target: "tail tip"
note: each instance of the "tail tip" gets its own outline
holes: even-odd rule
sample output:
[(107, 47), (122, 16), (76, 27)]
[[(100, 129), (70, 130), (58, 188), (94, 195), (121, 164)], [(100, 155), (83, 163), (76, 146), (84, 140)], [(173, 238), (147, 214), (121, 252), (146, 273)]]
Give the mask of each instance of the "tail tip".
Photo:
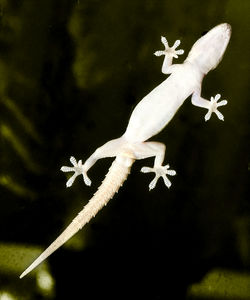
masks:
[(18, 277), (21, 279), (28, 273), (25, 271)]

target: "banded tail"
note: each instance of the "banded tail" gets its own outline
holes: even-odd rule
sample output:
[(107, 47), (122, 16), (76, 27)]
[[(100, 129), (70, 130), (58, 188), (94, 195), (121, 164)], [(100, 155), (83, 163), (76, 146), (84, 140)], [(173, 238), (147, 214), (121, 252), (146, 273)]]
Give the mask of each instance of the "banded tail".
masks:
[(121, 160), (118, 156), (113, 162), (105, 178), (100, 186), (97, 191), (89, 201), (69, 225), (49, 247), (19, 276), (22, 278), (30, 272), (67, 241), (83, 227), (87, 223), (103, 208), (119, 189), (127, 178), (134, 160), (126, 158), (125, 160)]

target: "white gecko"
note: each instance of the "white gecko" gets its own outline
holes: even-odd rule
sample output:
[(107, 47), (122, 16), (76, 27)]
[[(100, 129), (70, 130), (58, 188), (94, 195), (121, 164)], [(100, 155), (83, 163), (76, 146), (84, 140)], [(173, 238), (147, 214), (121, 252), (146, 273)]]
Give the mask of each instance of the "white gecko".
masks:
[(221, 121), (224, 117), (216, 108), (227, 104), (226, 100), (219, 101), (220, 95), (218, 94), (209, 101), (201, 97), (201, 86), (204, 75), (217, 66), (221, 60), (228, 44), (231, 34), (231, 25), (224, 23), (215, 27), (203, 36), (194, 44), (185, 61), (181, 64), (172, 64), (173, 57), (177, 58), (179, 54), (184, 54), (184, 50), (176, 50), (180, 43), (178, 39), (171, 48), (169, 47), (166, 38), (162, 36), (161, 40), (165, 47), (164, 51), (157, 51), (153, 54), (157, 56), (165, 55), (162, 67), (163, 74), (172, 74), (139, 102), (132, 113), (125, 133), (120, 137), (110, 141), (99, 148), (82, 164), (81, 160), (77, 163), (74, 157), (69, 158), (74, 167), (68, 167), (64, 166), (60, 169), (64, 172), (74, 172), (73, 176), (67, 181), (66, 186), (70, 187), (78, 175), (83, 175), (83, 179), (86, 185), (90, 185), (91, 182), (87, 175), (87, 171), (93, 166), (98, 159), (109, 157), (115, 157), (115, 158), (104, 180), (94, 195), (70, 224), (48, 248), (21, 274), (20, 279), (31, 271), (68, 240), (96, 215), (98, 211), (102, 209), (120, 188), (130, 172), (131, 167), (136, 159), (142, 159), (155, 156), (154, 167), (144, 167), (140, 170), (144, 173), (154, 172), (155, 176), (153, 180), (149, 185), (150, 190), (154, 188), (159, 178), (162, 177), (166, 186), (170, 187), (171, 183), (167, 177), (167, 175), (173, 176), (177, 173), (173, 170), (169, 170), (169, 165), (162, 166), (165, 153), (165, 145), (160, 142), (146, 141), (158, 133), (167, 125), (179, 108), (188, 97), (192, 95), (191, 101), (194, 105), (208, 109), (205, 119), (207, 122), (210, 118), (213, 111)]

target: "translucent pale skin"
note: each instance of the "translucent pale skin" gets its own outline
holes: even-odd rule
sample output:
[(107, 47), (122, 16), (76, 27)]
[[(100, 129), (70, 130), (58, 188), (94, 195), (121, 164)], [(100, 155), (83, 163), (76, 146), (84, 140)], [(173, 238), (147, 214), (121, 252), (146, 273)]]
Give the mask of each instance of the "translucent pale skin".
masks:
[(207, 108), (209, 111), (204, 119), (208, 121), (213, 111), (217, 115), (219, 119), (223, 120), (223, 116), (216, 108), (226, 104), (226, 100), (216, 103), (221, 95), (217, 95), (209, 101), (201, 97), (201, 85), (204, 75), (216, 67), (222, 58), (230, 38), (231, 34), (231, 27), (227, 24), (220, 24), (211, 30), (194, 44), (188, 56), (183, 64), (172, 65), (172, 58), (178, 56), (175, 54), (182, 54), (183, 50), (174, 51), (179, 42), (169, 49), (166, 39), (162, 37), (162, 40), (165, 46), (165, 51), (157, 51), (157, 56), (161, 55), (165, 55), (162, 70), (163, 74), (172, 74), (140, 101), (135, 108), (130, 118), (126, 131), (121, 137), (108, 142), (98, 149), (82, 164), (81, 160), (77, 163), (75, 159), (71, 157), (72, 167), (62, 167), (61, 170), (65, 172), (73, 171), (74, 175), (66, 182), (67, 187), (71, 186), (78, 175), (83, 175), (84, 182), (88, 185), (92, 184), (86, 173), (98, 159), (108, 157), (116, 157), (105, 179), (95, 194), (78, 215), (55, 241), (21, 274), (20, 278), (24, 277), (70, 238), (90, 220), (113, 196), (126, 179), (130, 171), (131, 166), (136, 159), (143, 159), (149, 157), (155, 157), (154, 168), (142, 167), (142, 173), (153, 172), (156, 174), (149, 186), (150, 190), (154, 188), (159, 177), (162, 177), (167, 187), (171, 187), (171, 183), (166, 175), (172, 176), (176, 174), (174, 170), (169, 170), (169, 165), (164, 166), (162, 165), (165, 153), (165, 145), (157, 142), (145, 142), (150, 138), (162, 130), (172, 118), (179, 108), (188, 97), (192, 94), (192, 103), (197, 106)]
[(183, 103), (201, 83), (203, 75), (198, 69), (193, 67), (190, 63), (186, 62), (186, 63), (178, 65), (170, 76), (141, 100), (135, 108), (132, 114), (126, 131), (124, 137), (130, 142), (144, 142), (162, 130), (172, 118), (176, 112)]
[[(118, 155), (128, 156), (134, 159), (142, 159), (153, 156), (155, 157), (155, 163), (154, 167), (158, 167), (162, 165), (165, 153), (165, 145), (155, 142), (144, 142), (161, 131), (168, 123), (186, 99), (192, 94), (192, 104), (209, 109), (211, 105), (209, 101), (201, 97), (201, 86), (204, 75), (217, 66), (221, 60), (228, 44), (231, 34), (231, 26), (225, 23), (216, 26), (194, 44), (188, 56), (183, 64), (172, 65), (172, 55), (166, 55), (162, 67), (162, 72), (166, 74), (171, 74), (167, 79), (154, 89), (138, 103), (131, 115), (127, 128), (124, 134), (119, 138), (108, 142), (96, 150), (90, 158), (85, 162), (84, 167), (85, 173), (95, 163), (97, 159), (108, 157), (114, 157)], [(211, 107), (211, 111), (217, 112), (217, 107)], [(221, 106), (226, 104), (225, 101)]]

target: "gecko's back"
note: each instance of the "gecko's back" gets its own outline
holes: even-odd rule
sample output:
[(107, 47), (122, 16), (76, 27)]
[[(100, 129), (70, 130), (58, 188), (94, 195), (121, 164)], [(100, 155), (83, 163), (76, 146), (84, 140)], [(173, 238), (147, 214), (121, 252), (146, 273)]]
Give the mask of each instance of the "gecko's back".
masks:
[(145, 141), (159, 132), (165, 127), (188, 96), (189, 96), (200, 86), (203, 76), (209, 71), (218, 65), (222, 58), (231, 36), (231, 26), (226, 23), (215, 27), (197, 41), (193, 46), (183, 64), (175, 65), (172, 66), (172, 73), (169, 78), (164, 81), (140, 101), (132, 113), (125, 135), (128, 140), (132, 142), (140, 142)]
[(132, 113), (125, 135), (128, 140), (132, 142), (141, 142), (146, 140), (160, 132), (168, 123), (185, 100), (193, 91), (195, 87), (200, 82), (202, 74), (189, 63), (177, 65), (177, 67), (171, 75), (164, 81), (154, 89), (139, 102)]

